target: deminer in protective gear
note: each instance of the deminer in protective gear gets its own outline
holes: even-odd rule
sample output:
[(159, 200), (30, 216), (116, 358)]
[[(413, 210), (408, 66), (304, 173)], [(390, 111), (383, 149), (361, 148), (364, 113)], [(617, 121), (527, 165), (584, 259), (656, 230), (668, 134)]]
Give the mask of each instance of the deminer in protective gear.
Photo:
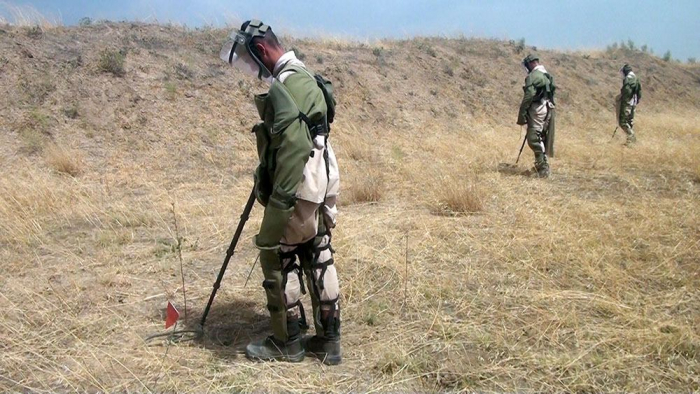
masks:
[(628, 64), (625, 64), (620, 70), (623, 80), (621, 92), (616, 99), (616, 113), (618, 121), (618, 125), (624, 130), (627, 135), (626, 145), (630, 145), (636, 142), (636, 137), (633, 129), (635, 109), (641, 99), (642, 93), (641, 83)]
[(517, 121), (518, 125), (527, 125), (527, 132), (526, 139), (535, 156), (535, 172), (540, 177), (545, 178), (550, 175), (548, 156), (553, 158), (554, 150), (554, 116), (555, 112), (554, 97), (555, 87), (553, 78), (540, 63), (537, 56), (530, 54), (523, 61), (523, 66), (527, 69), (528, 75), (525, 80), (524, 95), (520, 107)]
[[(257, 20), (242, 23), (240, 30), (234, 31), (221, 51), (221, 58), (238, 69), (270, 84), (268, 93), (254, 96), (254, 100), (261, 122), (254, 126), (259, 162), (254, 176), (256, 198), (265, 208), (260, 230), (253, 240), (259, 251), (268, 308), (272, 322), (272, 335), (246, 346), (246, 356), (251, 360), (301, 362), (307, 354), (320, 358), (327, 365), (341, 363), (339, 285), (331, 244), (331, 230), (336, 224), (336, 201), (339, 190), (339, 172), (336, 158), (328, 138), (327, 106), (322, 89), (293, 51), (286, 52), (269, 26)], [(301, 330), (307, 328), (305, 314), (300, 298), (308, 290), (311, 296), (315, 336), (302, 339)]]

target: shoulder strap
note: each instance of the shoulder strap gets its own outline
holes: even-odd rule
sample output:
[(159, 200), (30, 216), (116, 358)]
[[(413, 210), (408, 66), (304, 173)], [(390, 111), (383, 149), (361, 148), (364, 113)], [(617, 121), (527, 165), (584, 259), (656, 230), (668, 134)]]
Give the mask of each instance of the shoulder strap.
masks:
[[(298, 119), (306, 124), (312, 139), (319, 135), (328, 136), (329, 132), (325, 119), (318, 123), (313, 123), (309, 117), (304, 113), (301, 110), (293, 95), (291, 93), (287, 87), (283, 82), (281, 78), (277, 77), (280, 79), (281, 84), (290, 96), (296, 107), (298, 112), (297, 119)], [(280, 73), (280, 77), (284, 74), (288, 74), (283, 78), (285, 79), (294, 73), (303, 71), (313, 79), (314, 78), (309, 71), (302, 67), (292, 65), (287, 69)]]

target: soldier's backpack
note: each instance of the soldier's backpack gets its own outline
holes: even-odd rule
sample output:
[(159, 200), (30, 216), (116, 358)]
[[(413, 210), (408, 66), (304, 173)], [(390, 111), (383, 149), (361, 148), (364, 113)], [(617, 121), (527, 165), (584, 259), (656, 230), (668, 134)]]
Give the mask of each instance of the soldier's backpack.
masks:
[(545, 94), (549, 101), (554, 104), (554, 98), (556, 89), (556, 85), (555, 85), (553, 76), (552, 76), (548, 73), (544, 73), (545, 77), (549, 80), (550, 84), (548, 89), (546, 89)]
[(331, 82), (323, 77), (323, 76), (317, 73), (314, 76), (318, 86), (321, 90), (323, 94), (327, 107), (327, 120), (329, 124), (334, 122), (336, 101), (333, 94), (334, 90)]
[(334, 90), (331, 82), (326, 79), (321, 75), (317, 73), (312, 75), (308, 69), (301, 67), (293, 66), (291, 67), (297, 71), (303, 71), (315, 80), (317, 85), (323, 94), (324, 100), (327, 106), (326, 120), (321, 124), (315, 124), (303, 113), (301, 111), (297, 117), (306, 123), (312, 136), (323, 135), (327, 137), (330, 131), (330, 124), (334, 121), (335, 113), (336, 101), (334, 97)]

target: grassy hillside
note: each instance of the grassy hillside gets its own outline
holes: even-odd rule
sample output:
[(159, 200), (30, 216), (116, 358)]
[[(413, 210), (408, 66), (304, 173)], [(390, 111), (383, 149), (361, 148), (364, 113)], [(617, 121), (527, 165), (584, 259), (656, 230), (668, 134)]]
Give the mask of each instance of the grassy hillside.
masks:
[[(334, 239), (342, 293), (344, 364), (329, 369), (313, 359), (295, 365), (249, 363), (242, 354), (245, 344), (269, 332), (259, 267), (244, 286), (256, 253), (251, 243), (263, 211), (256, 206), (211, 312), (203, 341), (182, 344), (144, 343), (145, 336), (162, 330), (165, 301), (171, 299), (184, 311), (179, 258), (183, 258), (189, 326), (199, 319), (251, 186), (257, 156), (250, 128), (257, 122), (251, 95), (266, 90), (263, 84), (243, 77), (217, 59), (226, 30), (194, 31), (160, 25), (102, 24), (77, 28), (0, 28), (0, 334), (0, 391), (479, 391), (700, 391), (700, 67), (666, 62), (641, 52), (577, 53), (538, 51), (559, 86), (557, 152), (548, 181), (524, 177), (533, 155), (526, 147), (518, 167), (513, 165), (524, 133), (515, 122), (525, 74), (519, 62), (530, 49), (496, 40), (427, 38), (367, 44), (334, 40), (283, 40), (313, 69), (333, 80), (340, 104), (331, 137), (342, 169), (341, 218)], [(611, 142), (614, 127), (613, 99), (620, 89), (619, 67), (630, 62), (645, 87), (637, 118), (638, 145), (625, 149), (621, 130)]]

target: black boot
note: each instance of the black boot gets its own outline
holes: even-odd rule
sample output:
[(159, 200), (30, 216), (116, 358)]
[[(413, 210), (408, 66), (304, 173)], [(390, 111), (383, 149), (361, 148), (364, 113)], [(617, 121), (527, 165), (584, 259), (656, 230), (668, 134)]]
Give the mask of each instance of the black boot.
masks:
[(256, 361), (274, 361), (297, 362), (303, 361), (305, 354), (301, 339), (298, 336), (296, 339), (285, 342), (278, 341), (272, 335), (264, 339), (248, 344), (245, 351), (247, 358)]
[(304, 361), (305, 353), (301, 338), (298, 319), (287, 319), (287, 330), (290, 338), (286, 341), (281, 341), (271, 336), (259, 341), (253, 342), (247, 345), (245, 352), (247, 358), (256, 361), (275, 361), (298, 362)]
[(340, 337), (332, 339), (318, 336), (313, 336), (306, 339), (304, 345), (306, 352), (322, 361), (325, 365), (336, 365), (340, 364), (342, 360), (340, 344)]
[(535, 163), (535, 166), (536, 176), (540, 178), (548, 178), (550, 175), (550, 170), (548, 162), (546, 160), (544, 161), (539, 163)]
[(340, 364), (342, 360), (339, 328), (340, 326), (339, 311), (335, 311), (334, 316), (329, 319), (323, 319), (324, 332), (322, 337), (318, 335), (311, 337), (306, 337), (304, 345), (306, 352), (322, 361), (325, 365), (336, 365)]

